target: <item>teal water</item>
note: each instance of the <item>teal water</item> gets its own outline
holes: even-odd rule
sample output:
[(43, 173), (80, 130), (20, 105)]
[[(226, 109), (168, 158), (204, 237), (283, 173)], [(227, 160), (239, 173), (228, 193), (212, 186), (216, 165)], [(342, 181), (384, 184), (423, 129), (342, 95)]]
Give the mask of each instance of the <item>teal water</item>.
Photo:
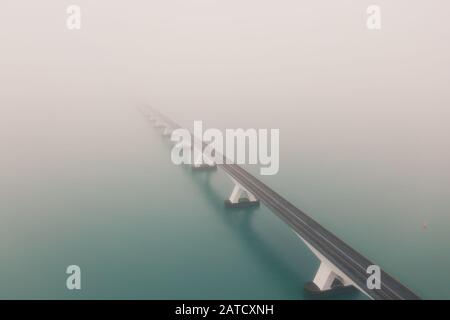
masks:
[[(223, 201), (231, 190), (232, 184), (223, 172), (204, 173), (192, 172), (189, 168), (174, 166), (170, 161), (170, 144), (132, 108), (122, 112), (120, 118), (103, 119), (109, 126), (102, 125), (96, 135), (86, 135), (85, 140), (70, 135), (44, 143), (37, 137), (34, 145), (9, 150), (23, 159), (3, 172), (2, 189), (0, 243), (0, 299), (43, 299), (311, 299), (303, 290), (304, 283), (312, 280), (319, 262), (292, 231), (264, 206), (250, 210), (231, 211), (224, 208)], [(368, 214), (385, 210), (383, 206), (394, 206), (399, 195), (391, 194), (388, 186), (377, 185), (377, 174), (371, 177), (370, 184), (378, 193), (379, 202), (368, 202), (353, 196), (359, 187), (342, 172), (342, 179), (327, 179), (333, 168), (323, 166), (315, 171), (301, 159), (282, 156), (282, 170), (279, 175), (261, 178), (275, 189), (353, 246), (425, 298), (449, 298), (448, 217), (429, 219), (429, 229), (421, 230), (421, 219), (405, 219), (398, 215)], [(65, 288), (66, 267), (72, 264), (80, 265), (82, 273), (82, 291), (70, 291)], [(356, 292), (332, 297), (338, 299), (366, 299), (363, 294)], [(89, 129), (96, 127), (97, 118), (83, 125)], [(24, 156), (38, 153), (32, 160)], [(73, 124), (73, 131), (79, 130), (78, 124)]]

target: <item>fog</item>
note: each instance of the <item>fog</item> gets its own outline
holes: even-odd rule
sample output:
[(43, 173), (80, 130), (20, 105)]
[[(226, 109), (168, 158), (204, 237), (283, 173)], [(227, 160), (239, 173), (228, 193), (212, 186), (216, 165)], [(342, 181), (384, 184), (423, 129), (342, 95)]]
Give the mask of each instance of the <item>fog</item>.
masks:
[[(0, 29), (0, 166), (2, 174), (16, 180), (24, 165), (34, 173), (43, 169), (39, 159), (46, 157), (46, 164), (63, 168), (76, 157), (95, 157), (106, 141), (110, 151), (125, 152), (128, 141), (124, 136), (133, 122), (128, 122), (135, 107), (149, 104), (168, 114), (176, 121), (188, 127), (195, 120), (203, 120), (208, 126), (222, 128), (280, 128), (281, 150), (280, 176), (293, 181), (297, 178), (294, 163), (329, 175), (330, 180), (337, 179), (336, 172), (362, 176), (361, 184), (367, 183), (364, 172), (379, 174), (388, 182), (394, 175), (408, 186), (435, 195), (422, 201), (445, 197), (450, 182), (450, 128), (449, 124), (450, 80), (450, 26), (448, 1), (376, 1), (382, 11), (382, 29), (370, 32), (366, 27), (368, 1), (230, 0), (169, 0), (161, 1), (51, 0), (39, 1), (5, 0), (1, 2)], [(66, 27), (66, 7), (71, 4), (80, 5), (82, 12), (82, 29), (70, 31)], [(283, 172), (283, 163), (292, 165)]]

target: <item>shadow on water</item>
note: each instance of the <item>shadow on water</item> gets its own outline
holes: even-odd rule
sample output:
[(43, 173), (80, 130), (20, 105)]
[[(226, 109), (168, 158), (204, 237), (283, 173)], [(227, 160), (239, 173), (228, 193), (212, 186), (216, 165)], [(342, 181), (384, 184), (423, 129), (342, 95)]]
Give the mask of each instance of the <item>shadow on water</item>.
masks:
[[(262, 236), (256, 231), (253, 225), (254, 216), (259, 209), (258, 207), (253, 207), (242, 209), (230, 208), (226, 208), (224, 204), (224, 199), (211, 182), (211, 174), (217, 174), (217, 171), (193, 171), (190, 166), (179, 166), (181, 171), (193, 181), (195, 185), (202, 189), (209, 204), (218, 215), (224, 223), (228, 226), (247, 248), (249, 253), (261, 262), (261, 265), (266, 267), (280, 279), (280, 285), (286, 290), (286, 284), (289, 284), (289, 294), (305, 299), (356, 299), (361, 294), (357, 291), (351, 291), (345, 294), (345, 295), (333, 292), (319, 295), (312, 294), (304, 290), (305, 279), (315, 276), (308, 271), (304, 271), (302, 266), (282, 257), (279, 250), (275, 248)], [(170, 149), (173, 145), (168, 137), (162, 137), (164, 145)], [(155, 130), (162, 135), (162, 131), (158, 129)], [(320, 262), (317, 261), (317, 269)]]

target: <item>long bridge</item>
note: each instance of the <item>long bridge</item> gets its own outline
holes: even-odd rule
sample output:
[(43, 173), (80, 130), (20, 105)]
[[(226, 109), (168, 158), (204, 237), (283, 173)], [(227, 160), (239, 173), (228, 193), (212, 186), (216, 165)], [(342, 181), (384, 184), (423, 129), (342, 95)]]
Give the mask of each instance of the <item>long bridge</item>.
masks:
[[(305, 285), (306, 289), (318, 293), (330, 291), (334, 289), (350, 286), (355, 287), (372, 299), (381, 300), (413, 300), (420, 299), (420, 297), (380, 268), (379, 276), (380, 284), (376, 289), (368, 285), (368, 279), (371, 274), (369, 270), (376, 265), (287, 200), (240, 166), (224, 161), (220, 164), (208, 161), (200, 165), (194, 164), (197, 168), (208, 168), (217, 167), (221, 169), (231, 178), (235, 185), (230, 197), (224, 202), (229, 206), (233, 207), (259, 205), (260, 202), (266, 206), (291, 228), (315, 255), (320, 261), (320, 266), (313, 280)], [(162, 128), (164, 135), (169, 136), (172, 131), (181, 127), (165, 115), (154, 109), (140, 109), (146, 118), (154, 122), (156, 127)]]

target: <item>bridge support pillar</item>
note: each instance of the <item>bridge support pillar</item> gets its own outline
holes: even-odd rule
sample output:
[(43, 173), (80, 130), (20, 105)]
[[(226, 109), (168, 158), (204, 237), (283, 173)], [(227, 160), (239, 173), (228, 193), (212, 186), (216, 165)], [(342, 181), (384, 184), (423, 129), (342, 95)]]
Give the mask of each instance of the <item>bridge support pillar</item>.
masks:
[(311, 293), (318, 294), (333, 291), (337, 289), (342, 289), (346, 287), (350, 288), (355, 285), (350, 278), (349, 278), (333, 264), (319, 252), (300, 236), (299, 236), (316, 256), (320, 260), (320, 265), (318, 270), (313, 280), (313, 281), (306, 283), (304, 287), (306, 291)]
[(332, 289), (335, 282), (337, 279), (338, 284), (342, 286), (342, 281), (338, 276), (333, 270), (333, 268), (326, 263), (321, 262), (320, 266), (312, 282), (306, 283), (305, 288), (309, 291), (316, 292), (320, 292), (327, 291)]
[(163, 136), (170, 136), (173, 130), (168, 126), (165, 126), (163, 132)]
[(226, 207), (235, 208), (243, 208), (248, 207), (259, 206), (259, 201), (253, 194), (248, 191), (238, 183), (237, 182), (233, 180), (235, 184), (235, 185), (229, 199), (225, 200), (225, 205)]
[[(213, 160), (208, 157), (204, 156), (203, 153), (199, 152), (196, 159), (194, 159), (194, 161), (192, 165), (192, 170), (197, 171), (207, 171), (214, 170), (218, 169), (216, 164)], [(194, 156), (196, 155), (194, 151)]]

